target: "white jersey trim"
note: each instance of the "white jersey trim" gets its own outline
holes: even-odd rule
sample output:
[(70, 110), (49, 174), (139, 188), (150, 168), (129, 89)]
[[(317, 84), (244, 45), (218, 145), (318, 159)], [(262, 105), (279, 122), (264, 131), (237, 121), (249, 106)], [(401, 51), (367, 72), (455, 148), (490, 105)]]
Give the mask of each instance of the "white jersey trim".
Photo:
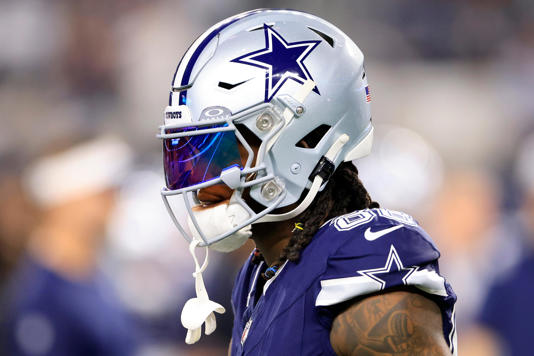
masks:
[[(350, 277), (331, 279), (321, 281), (321, 290), (316, 299), (315, 306), (331, 306), (351, 299), (360, 296), (380, 291), (382, 289), (382, 285), (376, 281), (366, 276)], [(405, 284), (415, 287), (427, 293), (444, 297), (448, 296), (445, 286), (445, 279), (434, 271), (426, 270), (416, 270), (405, 280)]]

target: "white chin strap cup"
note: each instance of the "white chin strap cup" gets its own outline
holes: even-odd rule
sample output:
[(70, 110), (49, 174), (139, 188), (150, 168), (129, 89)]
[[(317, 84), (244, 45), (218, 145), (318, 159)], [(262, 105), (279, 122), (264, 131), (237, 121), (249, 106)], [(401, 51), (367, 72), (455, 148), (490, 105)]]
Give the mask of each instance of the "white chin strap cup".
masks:
[(194, 344), (201, 338), (201, 328), (203, 323), (205, 323), (205, 334), (210, 335), (216, 328), (216, 321), (214, 312), (221, 314), (225, 313), (225, 308), (219, 304), (210, 300), (206, 290), (202, 276), (202, 273), (206, 268), (208, 264), (208, 249), (205, 247), (206, 253), (204, 262), (202, 266), (199, 265), (198, 260), (195, 254), (195, 249), (200, 242), (194, 239), (190, 244), (189, 249), (195, 262), (195, 272), (192, 274), (195, 279), (195, 288), (197, 297), (188, 300), (182, 309), (181, 318), (182, 325), (188, 330), (185, 341), (188, 344)]

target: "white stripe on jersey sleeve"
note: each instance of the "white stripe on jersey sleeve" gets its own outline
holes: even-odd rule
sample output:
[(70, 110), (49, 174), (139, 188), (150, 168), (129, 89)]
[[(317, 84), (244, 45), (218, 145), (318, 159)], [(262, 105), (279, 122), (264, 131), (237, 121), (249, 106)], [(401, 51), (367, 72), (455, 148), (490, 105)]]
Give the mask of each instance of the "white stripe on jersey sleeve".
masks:
[[(351, 299), (360, 296), (380, 291), (383, 287), (380, 283), (366, 276), (350, 277), (331, 279), (321, 281), (321, 290), (316, 299), (316, 306), (331, 306)], [(427, 293), (445, 297), (448, 295), (445, 287), (445, 279), (434, 271), (426, 270), (416, 270), (405, 280), (405, 285), (413, 286)]]

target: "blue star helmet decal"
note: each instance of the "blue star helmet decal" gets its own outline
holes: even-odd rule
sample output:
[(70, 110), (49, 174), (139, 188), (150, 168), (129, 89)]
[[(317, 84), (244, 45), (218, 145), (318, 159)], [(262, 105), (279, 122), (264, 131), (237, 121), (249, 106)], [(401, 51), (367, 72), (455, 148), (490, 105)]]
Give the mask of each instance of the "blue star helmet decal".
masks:
[(380, 290), (384, 289), (389, 285), (396, 285), (401, 283), (406, 285), (408, 277), (414, 272), (418, 270), (418, 266), (412, 267), (404, 267), (402, 262), (396, 250), (392, 244), (384, 267), (366, 270), (361, 270), (357, 271), (360, 275), (365, 276), (380, 284)]
[[(303, 60), (322, 42), (319, 40), (313, 40), (292, 42), (288, 42), (277, 32), (270, 25), (264, 24), (265, 44), (265, 48), (251, 52), (231, 60), (233, 62), (249, 65), (261, 68), (266, 70), (265, 98), (265, 102), (269, 102), (286, 81), (290, 79), (302, 84), (307, 80), (314, 80), (305, 65)], [(313, 90), (320, 95), (316, 85)]]

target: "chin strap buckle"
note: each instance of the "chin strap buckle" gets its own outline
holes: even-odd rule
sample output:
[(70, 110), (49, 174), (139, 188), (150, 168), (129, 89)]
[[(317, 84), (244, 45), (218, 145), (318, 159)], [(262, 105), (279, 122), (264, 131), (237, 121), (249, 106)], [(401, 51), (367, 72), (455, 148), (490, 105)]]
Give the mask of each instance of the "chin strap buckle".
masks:
[(335, 166), (333, 162), (324, 156), (322, 156), (312, 172), (309, 177), (310, 181), (313, 181), (316, 176), (322, 177), (323, 183), (325, 183), (330, 179), (333, 174), (335, 170)]

